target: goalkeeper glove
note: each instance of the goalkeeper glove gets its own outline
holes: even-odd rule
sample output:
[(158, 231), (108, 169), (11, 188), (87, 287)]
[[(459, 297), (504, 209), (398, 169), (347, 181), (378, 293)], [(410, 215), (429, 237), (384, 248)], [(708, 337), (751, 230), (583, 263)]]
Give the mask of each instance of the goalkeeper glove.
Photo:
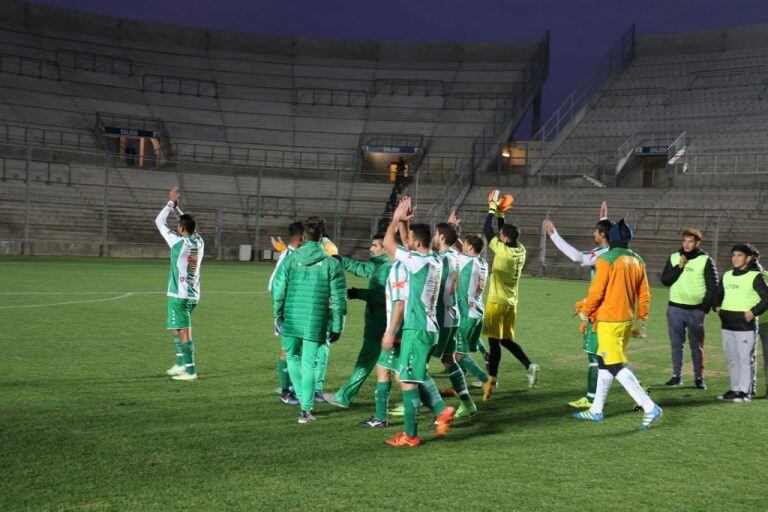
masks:
[(489, 208), (488, 213), (498, 215), (498, 206), (500, 195), (499, 190), (495, 189), (489, 193), (488, 198), (488, 206)]
[(499, 200), (497, 206), (497, 211), (496, 216), (503, 217), (505, 213), (512, 209), (512, 206), (514, 201), (514, 197), (510, 194), (504, 194)]
[(337, 246), (327, 237), (323, 237), (321, 243), (324, 250), (328, 256), (337, 256), (339, 253)]
[(281, 253), (287, 249), (287, 245), (284, 243), (280, 237), (274, 238), (276, 237), (270, 237), (270, 241), (273, 248), (276, 252)]

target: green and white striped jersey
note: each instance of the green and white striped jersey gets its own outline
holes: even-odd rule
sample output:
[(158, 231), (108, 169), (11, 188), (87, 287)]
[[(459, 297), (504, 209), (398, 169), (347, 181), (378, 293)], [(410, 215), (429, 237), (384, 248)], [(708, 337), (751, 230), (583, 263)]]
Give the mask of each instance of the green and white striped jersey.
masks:
[(421, 254), (415, 251), (409, 251), (402, 247), (398, 247), (395, 254), (395, 260), (401, 262), (409, 274), (408, 284), (408, 299), (405, 309), (403, 330), (418, 330), (432, 332), (439, 332), (439, 325), (436, 312), (442, 269), (442, 263), (440, 257), (433, 253)]
[(457, 327), (460, 322), (457, 295), (460, 272), (459, 263), (459, 252), (453, 246), (439, 253), (443, 265), (441, 278), (440, 291), (438, 298), (437, 310), (438, 320), (441, 328)]
[(167, 296), (198, 301), (200, 297), (200, 271), (204, 253), (204, 241), (196, 232), (189, 237), (182, 236), (169, 228), (166, 223), (168, 215), (173, 212), (178, 216), (184, 214), (172, 202), (168, 202), (155, 219), (156, 226), (171, 249), (170, 256), (170, 263)]
[(268, 282), (268, 287), (267, 289), (271, 294), (273, 281), (276, 274), (278, 270), (288, 255), (295, 250), (291, 245), (287, 245), (286, 249), (280, 253), (274, 269), (272, 273)]
[[(396, 260), (390, 269), (385, 287), (386, 307), (387, 327), (391, 326), (392, 318), (392, 314), (396, 301), (405, 301), (407, 308), (408, 294), (408, 281), (409, 275), (402, 263)], [(402, 322), (395, 332), (393, 336), (397, 339), (402, 338)]]
[(460, 314), (462, 318), (467, 318), (482, 319), (484, 315), (483, 295), (488, 276), (488, 264), (486, 260), (479, 256), (471, 256), (460, 252), (459, 256), (460, 276), (458, 288), (458, 301)]

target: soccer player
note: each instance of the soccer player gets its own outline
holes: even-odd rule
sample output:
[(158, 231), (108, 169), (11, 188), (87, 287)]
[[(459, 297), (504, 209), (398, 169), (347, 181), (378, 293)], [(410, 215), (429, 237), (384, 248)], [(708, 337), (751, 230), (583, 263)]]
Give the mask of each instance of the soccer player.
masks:
[(469, 394), (464, 374), (456, 359), (456, 338), (459, 325), (458, 288), (460, 273), (459, 252), (454, 246), (458, 240), (458, 230), (457, 225), (449, 222), (437, 223), (434, 241), (434, 245), (442, 262), (442, 270), (437, 305), (437, 318), (440, 328), (438, 340), (433, 356), (440, 359), (448, 374), (453, 388), (462, 402), (456, 413), (455, 417), (466, 417), (476, 414), (477, 408)]
[[(273, 248), (280, 253), (274, 269), (270, 277), (268, 285), (268, 290), (271, 294), (273, 280), (278, 270), (285, 260), (287, 256), (300, 247), (303, 241), (303, 233), (304, 227), (302, 222), (295, 222), (289, 225), (288, 230), (289, 240), (288, 244), (283, 243), (280, 238), (271, 238)], [(277, 365), (280, 399), (285, 404), (296, 405), (299, 403), (295, 395), (291, 390), (290, 378), (287, 366), (285, 352), (281, 345), (278, 355)], [(279, 327), (276, 323), (274, 330), (275, 336), (279, 336)]]
[(341, 264), (325, 252), (321, 243), (324, 230), (324, 220), (310, 217), (304, 224), (304, 243), (294, 251), (276, 273), (272, 288), (273, 314), (280, 328), (280, 332), (287, 359), (288, 369), (300, 403), (299, 423), (308, 424), (315, 421), (315, 417), (311, 414), (316, 377), (315, 372), (317, 353), (321, 345), (337, 341), (342, 333), (346, 311), (346, 284)]
[(470, 352), (476, 351), (480, 341), (484, 313), (483, 296), (488, 276), (488, 262), (480, 256), (484, 247), (484, 242), (481, 235), (468, 235), (462, 244), (463, 251), (459, 255), (460, 276), (458, 287), (458, 301), (460, 320), (457, 338), (456, 359), (465, 374), (470, 373), (476, 377), (483, 385), (488, 381), (488, 375), (471, 357)]
[(598, 385), (595, 398), (589, 410), (572, 414), (578, 420), (602, 421), (604, 403), (614, 378), (620, 383), (634, 400), (642, 406), (644, 413), (639, 430), (649, 429), (662, 415), (662, 409), (656, 405), (627, 366), (628, 361), (625, 351), (631, 336), (636, 304), (638, 318), (642, 321), (647, 320), (650, 303), (650, 293), (643, 259), (628, 248), (633, 233), (630, 227), (622, 218), (609, 229), (610, 250), (598, 258), (595, 267), (595, 274), (579, 315), (584, 322), (591, 317), (597, 322), (598, 360)]
[[(440, 286), (442, 267), (441, 259), (430, 251), (431, 231), (427, 224), (413, 224), (407, 227), (407, 236), (404, 241), (410, 250), (397, 245), (395, 235), (400, 223), (407, 223), (413, 216), (410, 197), (404, 196), (394, 213), (384, 239), (384, 248), (393, 259), (402, 263), (408, 273), (408, 299), (404, 313), (402, 341), (396, 371), (403, 391), (404, 411), (404, 431), (385, 441), (393, 447), (414, 447), (419, 445), (418, 430), (418, 410), (421, 403), (418, 386), (427, 379), (429, 358), (437, 342), (439, 327), (436, 308)], [(441, 436), (448, 433), (455, 411), (454, 407), (447, 407), (437, 393), (430, 404), (436, 416), (436, 433)]]
[[(554, 223), (548, 219), (544, 220), (543, 225), (550, 239), (561, 252), (574, 262), (586, 267), (590, 267), (590, 282), (594, 277), (594, 268), (597, 258), (609, 250), (608, 237), (608, 232), (612, 224), (607, 217), (607, 202), (602, 202), (600, 208), (600, 217), (592, 232), (595, 247), (588, 251), (580, 251), (569, 244), (560, 236), (555, 227)], [(586, 396), (567, 403), (572, 407), (577, 409), (590, 407), (594, 399), (597, 383), (598, 366), (597, 357), (597, 336), (592, 322), (587, 321), (583, 327), (583, 351), (587, 353), (588, 361), (587, 388)]]
[(390, 267), (385, 289), (386, 304), (387, 326), (380, 343), (381, 350), (376, 367), (377, 382), (374, 395), (375, 405), (375, 414), (362, 422), (363, 427), (378, 428), (384, 428), (388, 427), (387, 409), (391, 390), (391, 373), (396, 371), (402, 337), (405, 306), (408, 296), (408, 273), (401, 262), (396, 261)]
[[(514, 223), (506, 224), (504, 218), (505, 213), (511, 209), (513, 200), (511, 195), (500, 197), (499, 190), (493, 190), (489, 196), (489, 210), (486, 218), (483, 232), (489, 247), (494, 253), (490, 285), (483, 324), (483, 334), (487, 336), (490, 346), (489, 377), (484, 386), (483, 402), (488, 400), (496, 384), (498, 369), (501, 357), (501, 345), (510, 351), (526, 369), (530, 389), (537, 384), (540, 367), (529, 359), (522, 348), (515, 340), (515, 328), (518, 299), (518, 286), (526, 255), (526, 248), (518, 241), (519, 235), (518, 227)], [(494, 217), (497, 218), (499, 233), (497, 237), (494, 233), (492, 223)]]
[[(194, 217), (183, 213), (178, 206), (179, 202), (179, 193), (177, 187), (170, 189), (168, 202), (155, 219), (155, 223), (159, 231), (171, 249), (169, 274), (167, 292), (167, 328), (174, 333), (173, 339), (176, 352), (176, 362), (166, 373), (175, 380), (186, 381), (193, 381), (198, 379), (195, 364), (195, 350), (192, 334), (191, 316), (200, 298), (200, 273), (204, 250), (204, 241), (196, 231), (196, 222)], [(172, 212), (179, 218), (175, 232), (167, 226), (167, 217)]]
[(670, 296), (666, 315), (671, 348), (673, 370), (671, 379), (664, 385), (676, 387), (682, 385), (683, 348), (687, 331), (694, 373), (694, 386), (705, 391), (707, 387), (703, 379), (704, 361), (704, 321), (711, 307), (718, 284), (717, 270), (713, 261), (701, 248), (702, 240), (701, 232), (695, 228), (689, 228), (682, 232), (682, 247), (670, 256), (662, 272), (661, 281), (663, 285), (670, 287)]
[(733, 268), (724, 273), (714, 298), (714, 309), (720, 316), (722, 328), (722, 339), (729, 377), (729, 390), (717, 398), (738, 403), (751, 401), (754, 390), (754, 363), (757, 328), (756, 317), (768, 311), (768, 287), (763, 276), (761, 267), (758, 262), (759, 252), (752, 244), (738, 244), (733, 247), (731, 252)]
[(367, 289), (349, 288), (348, 293), (348, 299), (359, 299), (366, 302), (363, 341), (359, 354), (350, 378), (335, 394), (329, 393), (324, 394), (325, 400), (334, 405), (344, 408), (348, 408), (354, 400), (359, 390), (375, 366), (381, 352), (381, 340), (387, 326), (387, 312), (388, 302), (385, 296), (385, 288), (388, 284), (388, 277), (392, 263), (388, 254), (384, 251), (383, 244), (384, 233), (374, 235), (371, 241), (370, 251), (371, 259), (367, 262), (360, 261), (347, 257), (341, 259), (342, 267), (349, 272), (359, 277), (368, 277), (369, 281)]

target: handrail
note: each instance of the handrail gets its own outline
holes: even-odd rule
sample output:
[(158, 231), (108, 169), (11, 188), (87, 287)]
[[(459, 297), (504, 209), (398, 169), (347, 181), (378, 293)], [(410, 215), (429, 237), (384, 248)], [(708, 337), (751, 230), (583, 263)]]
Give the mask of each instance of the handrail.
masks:
[(433, 91), (437, 91), (440, 96), (445, 95), (447, 88), (445, 81), (441, 80), (405, 79), (393, 79), (383, 78), (381, 79), (375, 79), (373, 85), (373, 95), (382, 94), (382, 90), (390, 91), (387, 94), (396, 95), (400, 90), (405, 90), (408, 96), (412, 96), (416, 92), (423, 91), (422, 96), (428, 96), (432, 95)]
[(26, 144), (34, 143), (46, 147), (69, 148), (90, 150), (94, 148), (94, 141), (91, 134), (78, 132), (46, 128), (40, 128), (1, 123), (0, 126), (0, 141), (5, 141), (10, 143), (17, 142), (23, 142)]
[(168, 75), (148, 74), (142, 75), (142, 93), (146, 91), (190, 96), (218, 98), (218, 83), (214, 80), (207, 80)]
[(124, 57), (115, 56), (82, 51), (58, 48), (55, 53), (55, 61), (59, 68), (67, 67), (75, 70), (80, 69), (88, 71), (133, 76), (133, 65), (131, 59)]
[[(348, 107), (357, 106), (367, 106), (369, 103), (369, 95), (368, 91), (351, 89), (339, 89), (308, 87), (298, 87), (293, 90), (293, 103), (296, 104), (326, 105), (331, 106), (343, 105)], [(346, 101), (338, 101), (346, 99)], [(355, 101), (356, 99), (363, 101)]]
[(0, 73), (12, 73), (21, 76), (28, 76), (42, 79), (59, 80), (59, 70), (58, 65), (47, 60), (36, 58), (0, 52)]

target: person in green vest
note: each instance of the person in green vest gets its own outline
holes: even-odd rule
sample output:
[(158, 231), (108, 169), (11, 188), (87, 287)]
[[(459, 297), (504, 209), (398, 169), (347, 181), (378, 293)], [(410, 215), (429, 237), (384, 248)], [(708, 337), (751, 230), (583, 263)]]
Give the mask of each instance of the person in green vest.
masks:
[[(765, 382), (766, 388), (766, 396), (768, 399), (768, 314), (764, 314), (759, 317), (758, 323), (759, 325), (758, 331), (759, 337), (761, 341), (763, 358)], [(763, 275), (764, 279), (768, 280), (768, 271), (763, 270)], [(755, 374), (754, 367), (753, 369), (753, 375)]]
[(694, 386), (699, 389), (708, 389), (703, 379), (704, 361), (704, 320), (711, 307), (718, 284), (718, 276), (715, 263), (701, 248), (702, 240), (702, 233), (697, 228), (689, 228), (682, 232), (682, 247), (670, 256), (661, 275), (661, 283), (670, 288), (667, 315), (668, 330), (670, 342), (673, 372), (671, 379), (664, 384), (675, 387), (683, 384), (681, 373), (683, 362), (683, 349), (687, 332), (694, 373)]
[(383, 246), (384, 233), (379, 233), (374, 236), (371, 241), (370, 251), (371, 257), (369, 261), (359, 261), (345, 256), (341, 258), (342, 267), (347, 271), (359, 277), (365, 277), (369, 278), (368, 288), (348, 288), (348, 299), (357, 299), (365, 301), (364, 327), (363, 342), (353, 370), (347, 382), (335, 393), (325, 393), (324, 397), (327, 402), (342, 408), (349, 408), (363, 384), (374, 368), (381, 353), (381, 339), (387, 327), (385, 288), (392, 263)]
[(734, 268), (724, 273), (714, 298), (714, 309), (720, 316), (722, 327), (722, 338), (729, 377), (729, 390), (717, 398), (722, 400), (741, 403), (751, 401), (754, 385), (754, 361), (757, 332), (757, 317), (768, 310), (768, 288), (758, 261), (759, 253), (752, 244), (737, 244), (732, 248), (731, 255)]

